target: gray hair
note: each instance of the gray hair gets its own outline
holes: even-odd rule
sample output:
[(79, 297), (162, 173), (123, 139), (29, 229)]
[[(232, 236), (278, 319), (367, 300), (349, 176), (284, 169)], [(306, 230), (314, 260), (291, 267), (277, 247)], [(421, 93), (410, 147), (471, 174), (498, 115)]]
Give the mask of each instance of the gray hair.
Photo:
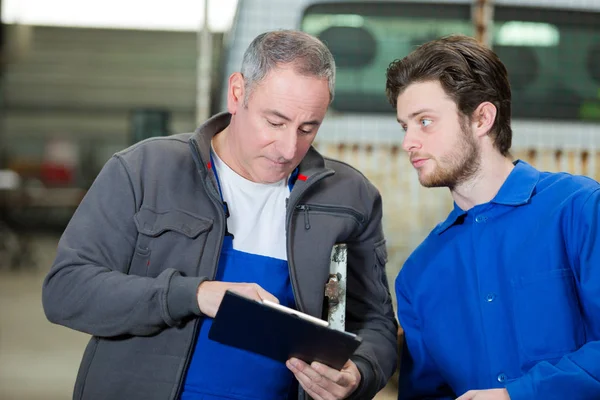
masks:
[(335, 62), (331, 53), (324, 43), (315, 37), (301, 31), (289, 30), (278, 30), (261, 34), (255, 38), (244, 53), (241, 69), (241, 73), (245, 81), (245, 87), (244, 106), (246, 106), (250, 95), (256, 85), (262, 81), (270, 71), (280, 66), (291, 65), (296, 72), (304, 76), (314, 77), (327, 79), (330, 93), (330, 103), (333, 99), (335, 86)]

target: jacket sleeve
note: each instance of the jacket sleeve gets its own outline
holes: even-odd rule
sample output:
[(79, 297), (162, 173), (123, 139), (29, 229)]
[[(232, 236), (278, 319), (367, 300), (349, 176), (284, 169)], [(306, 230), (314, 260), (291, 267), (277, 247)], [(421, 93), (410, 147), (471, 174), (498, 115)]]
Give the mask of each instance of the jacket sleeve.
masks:
[(387, 255), (382, 227), (381, 197), (374, 187), (368, 187), (371, 191), (369, 198), (374, 202), (368, 205), (371, 211), (364, 230), (355, 242), (348, 243), (348, 267), (346, 329), (358, 335), (364, 340), (351, 359), (357, 366), (361, 374), (360, 385), (350, 398), (355, 399), (373, 398), (377, 392), (383, 388), (395, 370), (397, 359), (397, 324), (394, 313), (385, 269)]
[(582, 206), (568, 218), (565, 234), (569, 256), (576, 278), (580, 306), (587, 335), (588, 341), (576, 351), (566, 355), (554, 364), (544, 361), (537, 364), (522, 377), (508, 384), (507, 389), (512, 400), (539, 399), (558, 399), (583, 400), (600, 398), (600, 295), (600, 224), (600, 189), (596, 190), (586, 198)]
[(204, 278), (183, 277), (175, 269), (167, 269), (155, 278), (127, 275), (135, 247), (137, 231), (133, 218), (138, 207), (134, 187), (132, 180), (122, 159), (116, 154), (105, 165), (75, 212), (59, 242), (55, 261), (43, 284), (42, 301), (47, 318), (52, 322), (97, 336), (110, 337), (121, 335), (152, 335), (170, 326), (178, 325), (183, 319), (200, 314), (196, 298), (197, 288)]
[(399, 377), (399, 400), (426, 400), (430, 399), (447, 400), (454, 400), (456, 397), (452, 390), (444, 380), (430, 355), (421, 335), (419, 318), (411, 303), (407, 284), (404, 280), (405, 276), (401, 272), (398, 276), (395, 286), (397, 301), (397, 309), (400, 325), (404, 331), (404, 338)]

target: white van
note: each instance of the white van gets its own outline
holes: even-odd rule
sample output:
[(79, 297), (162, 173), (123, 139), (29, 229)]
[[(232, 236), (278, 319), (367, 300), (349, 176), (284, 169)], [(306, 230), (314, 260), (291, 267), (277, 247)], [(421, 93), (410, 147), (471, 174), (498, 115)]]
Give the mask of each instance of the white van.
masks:
[[(227, 41), (224, 78), (240, 68), (243, 52), (253, 38), (264, 31), (281, 28), (301, 29), (319, 37), (330, 47), (337, 63), (336, 97), (314, 144), (323, 154), (349, 162), (368, 176), (382, 192), (384, 204), (384, 222), (389, 248), (388, 272), (390, 280), (396, 275), (405, 259), (436, 223), (444, 219), (453, 204), (447, 189), (425, 189), (420, 187), (415, 173), (400, 148), (402, 135), (393, 109), (385, 97), (385, 73), (390, 61), (403, 57), (421, 43), (451, 33), (475, 34), (472, 16), (474, 1), (391, 1), (239, 0), (237, 15)], [(494, 0), (492, 9), (493, 21), (489, 32), (492, 46), (509, 70), (513, 94), (513, 155), (546, 170), (567, 170), (599, 179), (600, 175), (600, 13), (600, 0)]]

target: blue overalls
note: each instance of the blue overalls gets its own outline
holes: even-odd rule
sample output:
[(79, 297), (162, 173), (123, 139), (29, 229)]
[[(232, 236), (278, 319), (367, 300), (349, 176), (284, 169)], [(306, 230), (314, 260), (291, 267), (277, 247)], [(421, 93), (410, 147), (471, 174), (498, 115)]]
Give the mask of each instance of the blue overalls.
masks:
[[(220, 400), (227, 399), (250, 400), (286, 400), (290, 398), (297, 398), (297, 383), (293, 375), (284, 364), (265, 357), (218, 343), (209, 339), (207, 335), (214, 319), (205, 317), (200, 320), (200, 328), (194, 351), (184, 383), (181, 400)], [(281, 304), (295, 308), (295, 304), (288, 269), (288, 261), (239, 251), (233, 249), (233, 236), (228, 232), (224, 238), (216, 277), (216, 281), (256, 283), (279, 299)], [(224, 201), (216, 169), (213, 169), (227, 218), (229, 216), (227, 205)], [(294, 171), (288, 183), (290, 191), (298, 174)], [(255, 334), (261, 330), (256, 327), (240, 334)], [(262, 322), (256, 321), (257, 327)]]

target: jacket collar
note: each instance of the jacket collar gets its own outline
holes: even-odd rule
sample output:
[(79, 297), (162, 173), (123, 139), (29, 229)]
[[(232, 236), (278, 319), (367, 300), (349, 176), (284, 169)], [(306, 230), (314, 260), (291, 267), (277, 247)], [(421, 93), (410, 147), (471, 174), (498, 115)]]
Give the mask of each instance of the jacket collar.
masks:
[(534, 193), (535, 188), (540, 178), (540, 172), (529, 164), (521, 160), (516, 160), (515, 166), (498, 192), (492, 200), (493, 203), (511, 206), (518, 206), (523, 205), (529, 202)]
[[(517, 160), (514, 164), (515, 166), (505, 181), (496, 195), (490, 202), (496, 204), (517, 207), (528, 203), (534, 194), (535, 189), (540, 177), (540, 172), (529, 164), (521, 160)], [(454, 207), (445, 221), (437, 226), (434, 230), (435, 233), (440, 234), (455, 224), (461, 218), (463, 218), (468, 212), (463, 210), (454, 202)]]
[[(222, 112), (211, 117), (199, 127), (196, 130), (190, 139), (190, 144), (196, 147), (200, 160), (197, 160), (199, 169), (203, 175), (206, 175), (210, 166), (210, 161), (211, 141), (214, 136), (226, 128), (229, 124), (231, 120), (231, 114), (227, 112)], [(308, 181), (310, 177), (319, 174), (325, 170), (325, 161), (322, 155), (312, 146), (311, 147), (299, 165), (298, 181)]]
[(455, 224), (462, 216), (463, 219), (467, 212), (463, 210), (454, 202), (454, 207), (448, 216), (446, 220), (438, 225), (434, 228), (433, 232), (439, 235), (446, 231), (449, 228)]
[(219, 113), (210, 118), (198, 127), (190, 139), (190, 144), (195, 147), (200, 158), (198, 167), (203, 173), (207, 173), (208, 169), (210, 166), (210, 160), (211, 142), (213, 137), (225, 129), (229, 125), (231, 118), (231, 114), (227, 113)]

